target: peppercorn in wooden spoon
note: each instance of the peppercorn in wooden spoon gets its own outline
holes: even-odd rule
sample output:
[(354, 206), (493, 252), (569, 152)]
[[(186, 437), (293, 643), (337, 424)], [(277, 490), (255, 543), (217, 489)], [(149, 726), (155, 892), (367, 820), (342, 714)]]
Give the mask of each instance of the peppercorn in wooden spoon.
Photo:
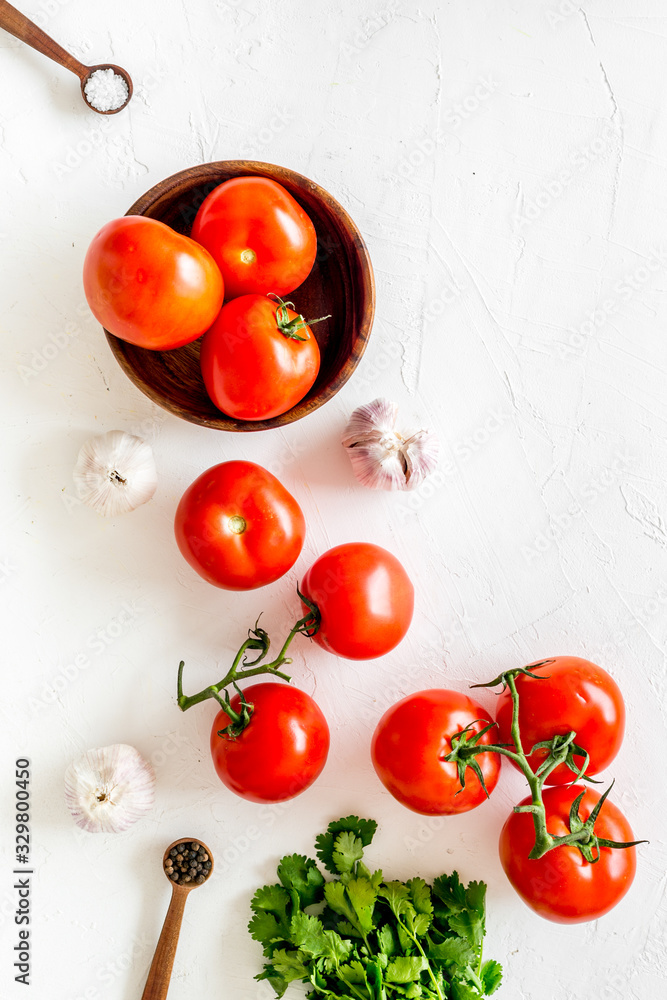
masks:
[(207, 881), (213, 869), (213, 858), (209, 848), (200, 840), (189, 838), (183, 838), (169, 845), (165, 852), (163, 860), (163, 870), (172, 883), (172, 897), (158, 942), (142, 996), (142, 1000), (166, 1000), (186, 900), (190, 890), (197, 887)]

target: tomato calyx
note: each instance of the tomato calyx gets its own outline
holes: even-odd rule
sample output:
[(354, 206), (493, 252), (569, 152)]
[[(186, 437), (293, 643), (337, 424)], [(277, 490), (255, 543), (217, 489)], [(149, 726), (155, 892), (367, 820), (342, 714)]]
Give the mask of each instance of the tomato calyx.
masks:
[(458, 780), (461, 786), (456, 796), (465, 789), (466, 779), (466, 773), (468, 769), (472, 770), (478, 779), (487, 799), (490, 797), (482, 771), (476, 758), (480, 750), (476, 749), (471, 753), (463, 752), (472, 748), (478, 748), (480, 741), (485, 734), (498, 724), (490, 722), (479, 731), (474, 730), (475, 725), (487, 721), (482, 719), (476, 719), (463, 729), (453, 735), (450, 740), (452, 751), (441, 758), (443, 762), (456, 763)]
[[(308, 614), (299, 619), (290, 631), (275, 659), (269, 662), (263, 662), (268, 654), (270, 646), (269, 634), (259, 625), (259, 617), (254, 626), (248, 630), (248, 636), (239, 649), (230, 668), (220, 681), (205, 688), (193, 695), (185, 695), (183, 691), (183, 673), (185, 664), (183, 660), (179, 662), (177, 681), (177, 703), (182, 712), (208, 699), (215, 699), (230, 718), (230, 724), (218, 733), (221, 737), (233, 740), (238, 738), (251, 721), (254, 706), (245, 699), (237, 682), (262, 674), (270, 674), (289, 682), (292, 678), (279, 668), (293, 661), (285, 654), (297, 633), (312, 639), (320, 627), (320, 612), (316, 605), (302, 595), (297, 586), (297, 595), (308, 608)], [(228, 688), (231, 684), (241, 699), (240, 711), (233, 709)], [(258, 655), (253, 659), (248, 658), (249, 651), (256, 651)]]
[[(587, 751), (575, 743), (576, 732), (572, 731), (535, 744), (526, 752), (523, 747), (519, 722), (519, 695), (515, 681), (516, 677), (522, 674), (535, 680), (547, 679), (547, 675), (534, 673), (540, 668), (552, 663), (554, 659), (547, 659), (526, 667), (515, 668), (504, 672), (490, 682), (471, 686), (476, 688), (502, 686), (502, 690), (509, 690), (512, 701), (511, 743), (480, 744), (480, 736), (498, 723), (489, 723), (479, 735), (472, 730), (473, 722), (451, 738), (452, 751), (441, 759), (446, 763), (456, 763), (461, 790), (465, 787), (465, 777), (468, 767), (476, 775), (488, 796), (477, 758), (481, 753), (496, 753), (511, 759), (522, 772), (530, 788), (531, 803), (514, 807), (514, 812), (524, 812), (532, 815), (536, 840), (528, 856), (531, 860), (539, 859), (549, 851), (561, 846), (575, 846), (587, 862), (594, 863), (599, 860), (601, 847), (624, 849), (648, 841), (617, 842), (598, 837), (595, 832), (595, 823), (614, 782), (604, 792), (586, 820), (580, 819), (579, 810), (586, 789), (573, 800), (568, 819), (569, 832), (559, 836), (548, 833), (543, 793), (543, 787), (550, 774), (561, 764), (565, 764), (574, 774), (572, 784), (580, 780), (592, 783), (598, 783), (586, 773), (590, 760)], [(542, 751), (545, 755), (534, 771), (528, 759), (535, 751)], [(584, 759), (582, 764), (575, 762), (575, 755)]]
[(331, 314), (307, 322), (301, 314), (290, 320), (288, 312), (288, 308), (297, 311), (294, 303), (290, 301), (285, 301), (275, 293), (268, 293), (267, 297), (273, 298), (277, 301), (278, 307), (276, 311), (276, 320), (277, 326), (281, 333), (288, 339), (293, 339), (299, 341), (305, 341), (307, 338), (299, 336), (296, 331), (313, 325), (326, 319), (331, 318)]
[[(579, 849), (586, 861), (590, 863), (596, 863), (600, 857), (600, 847), (605, 847), (618, 849), (629, 848), (641, 843), (648, 843), (644, 840), (625, 842), (614, 841), (597, 836), (594, 831), (594, 825), (602, 807), (614, 784), (614, 780), (601, 796), (585, 822), (579, 817), (579, 807), (585, 794), (585, 789), (576, 797), (572, 803), (569, 816), (569, 823), (572, 841)], [(561, 843), (568, 843), (568, 836), (557, 838)], [(514, 811), (523, 811), (517, 806)]]

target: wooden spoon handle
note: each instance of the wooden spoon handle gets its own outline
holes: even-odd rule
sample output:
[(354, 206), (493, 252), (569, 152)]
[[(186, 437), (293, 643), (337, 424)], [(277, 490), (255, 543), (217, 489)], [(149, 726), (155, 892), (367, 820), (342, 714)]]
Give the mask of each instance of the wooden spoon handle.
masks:
[(82, 80), (88, 74), (88, 67), (85, 66), (59, 45), (47, 34), (23, 14), (5, 0), (0, 0), (0, 26), (19, 39), (74, 73)]
[(169, 987), (172, 969), (178, 941), (183, 913), (188, 892), (173, 887), (171, 900), (149, 972), (141, 1000), (165, 1000)]

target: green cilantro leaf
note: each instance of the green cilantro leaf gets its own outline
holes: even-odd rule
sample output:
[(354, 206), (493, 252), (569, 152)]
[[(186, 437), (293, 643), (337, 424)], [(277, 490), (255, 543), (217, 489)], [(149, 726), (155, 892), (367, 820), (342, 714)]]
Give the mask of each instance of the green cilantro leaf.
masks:
[(385, 973), (385, 978), (387, 982), (396, 983), (408, 983), (418, 979), (421, 972), (428, 967), (428, 961), (422, 956), (407, 957), (403, 956), (394, 959), (388, 963)]
[(363, 965), (358, 959), (353, 962), (339, 967), (339, 974), (345, 983), (350, 984), (365, 984), (366, 980), (365, 970)]
[(465, 908), (466, 902), (464, 889), (460, 882), (459, 877), (457, 872), (453, 872), (450, 876), (444, 875), (440, 876), (434, 880), (432, 890), (434, 895), (443, 902), (448, 910), (452, 912), (458, 912)]
[(385, 886), (378, 890), (378, 895), (387, 900), (392, 912), (396, 917), (400, 917), (405, 911), (406, 907), (410, 905), (409, 900), (410, 893), (408, 887), (403, 883), (396, 881), (385, 883)]
[(302, 951), (307, 953), (314, 958), (320, 958), (330, 959), (335, 967), (348, 957), (351, 950), (351, 943), (342, 939), (334, 930), (325, 930), (317, 917), (300, 912), (294, 914), (291, 927), (292, 940)]
[(287, 912), (291, 902), (289, 894), (281, 885), (269, 885), (258, 889), (254, 895), (250, 905), (255, 914), (248, 925), (252, 937), (266, 946), (277, 940), (289, 940), (290, 928), (290, 916)]
[(452, 981), (451, 988), (451, 1000), (479, 1000), (480, 994), (479, 990), (472, 985), (457, 978)]
[(342, 876), (348, 874), (352, 874), (355, 870), (355, 864), (363, 858), (363, 844), (360, 838), (355, 836), (351, 831), (342, 831), (335, 838), (333, 854), (332, 855), (333, 863), (338, 873)]
[(346, 889), (349, 899), (357, 918), (357, 924), (360, 930), (364, 935), (368, 935), (374, 927), (373, 914), (377, 895), (377, 891), (368, 879), (362, 878), (351, 879), (347, 884)]
[(428, 915), (430, 919), (433, 914), (433, 906), (430, 888), (422, 878), (418, 877), (414, 877), (406, 882), (414, 908), (417, 913)]
[(254, 915), (249, 923), (248, 928), (253, 938), (261, 943), (265, 947), (265, 951), (274, 941), (286, 940), (287, 936), (284, 932), (281, 932), (281, 926), (273, 914), (265, 912), (259, 912)]
[(279, 975), (273, 967), (267, 963), (262, 972), (254, 977), (256, 981), (268, 981), (274, 990), (277, 998), (282, 997), (290, 983)]
[(304, 955), (298, 950), (294, 951), (283, 949), (277, 949), (273, 954), (271, 958), (271, 964), (280, 977), (288, 983), (297, 980), (307, 980), (309, 976), (308, 968), (304, 963)]
[(453, 963), (457, 965), (465, 965), (475, 961), (476, 954), (469, 942), (457, 936), (444, 939), (441, 943), (432, 945), (428, 948), (427, 955), (429, 959), (439, 963)]
[(303, 908), (313, 904), (321, 900), (322, 894), (321, 890), (325, 880), (315, 862), (302, 855), (293, 854), (282, 858), (277, 870), (280, 881), (285, 888), (296, 890)]
[(373, 820), (363, 819), (352, 815), (336, 821), (332, 821), (329, 825), (326, 833), (318, 835), (315, 842), (316, 846), (317, 856), (329, 872), (336, 874), (337, 870), (333, 857), (336, 837), (340, 832), (349, 831), (361, 840), (363, 847), (370, 845), (377, 828), (377, 823)]
[(489, 960), (483, 963), (481, 971), (481, 977), (484, 987), (484, 991), (486, 995), (491, 995), (500, 985), (502, 981), (502, 968), (499, 963), (493, 960)]
[(389, 924), (385, 924), (377, 931), (377, 940), (380, 953), (390, 957), (397, 951), (397, 942), (391, 927)]

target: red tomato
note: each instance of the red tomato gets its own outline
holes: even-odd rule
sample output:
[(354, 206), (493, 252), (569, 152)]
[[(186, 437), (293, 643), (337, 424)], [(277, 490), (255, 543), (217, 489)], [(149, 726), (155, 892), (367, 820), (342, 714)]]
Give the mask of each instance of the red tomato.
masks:
[[(221, 709), (216, 716), (211, 731), (211, 752), (216, 772), (223, 783), (236, 794), (251, 801), (263, 803), (279, 802), (296, 796), (312, 784), (324, 768), (329, 750), (329, 730), (324, 714), (308, 694), (290, 685), (267, 681), (244, 689), (244, 698), (255, 707), (249, 724), (235, 740), (217, 734), (230, 723), (227, 714)], [(231, 700), (232, 709), (241, 710), (241, 699), (237, 694)]]
[(368, 659), (381, 656), (393, 649), (405, 636), (412, 619), (414, 603), (414, 588), (401, 563), (385, 549), (371, 543), (349, 543), (334, 547), (322, 555), (308, 570), (301, 583), (301, 592), (319, 608), (322, 623), (313, 640), (332, 653), (351, 659)]
[(262, 295), (243, 295), (226, 304), (202, 341), (200, 359), (203, 378), (208, 394), (217, 407), (232, 418), (243, 420), (269, 419), (287, 411), (306, 395), (316, 379), (320, 364), (320, 354), (317, 342), (308, 326), (301, 326), (295, 332), (299, 340), (284, 331), (283, 314), (289, 322), (300, 319), (299, 314)]
[(115, 336), (138, 346), (155, 350), (167, 350), (182, 346), (201, 336), (210, 326), (222, 306), (224, 291), (222, 277), (216, 264), (207, 251), (191, 239), (178, 233), (157, 220), (139, 216), (126, 216), (106, 224), (92, 240), (84, 262), (84, 290), (89, 305), (97, 320)]
[(290, 569), (300, 554), (305, 534), (305, 521), (298, 503), (275, 476), (257, 464), (243, 461), (230, 461), (213, 467), (198, 477), (184, 493), (176, 511), (175, 524), (176, 540), (183, 556), (204, 579), (221, 588), (231, 590), (249, 590), (264, 586), (278, 579)]
[[(527, 858), (536, 838), (531, 814), (512, 812), (501, 831), (499, 847), (501, 864), (509, 880), (526, 904), (542, 917), (559, 923), (576, 923), (597, 919), (615, 906), (630, 888), (636, 871), (636, 852), (634, 847), (619, 849), (601, 847), (599, 860), (594, 863), (587, 862), (575, 846), (561, 846), (534, 860)], [(543, 793), (548, 832), (560, 837), (569, 831), (569, 813), (572, 802), (584, 789), (578, 785), (548, 787)], [(619, 809), (607, 798), (594, 825), (598, 837), (620, 842), (632, 842), (634, 838), (630, 825)], [(578, 812), (582, 820), (586, 820), (601, 796), (587, 788)], [(519, 805), (527, 805), (532, 800), (528, 796)]]
[[(491, 721), (486, 711), (466, 695), (455, 691), (439, 689), (431, 689), (409, 695), (388, 709), (379, 721), (372, 738), (371, 754), (374, 767), (382, 783), (397, 800), (414, 811), (428, 815), (456, 814), (471, 810), (486, 800), (486, 795), (477, 777), (471, 770), (467, 769), (465, 788), (461, 791), (456, 764), (444, 762), (443, 758), (452, 751), (451, 737), (473, 723), (473, 729), (477, 734)], [(495, 788), (500, 771), (500, 759), (497, 754), (485, 753), (477, 758), (489, 795)], [(493, 729), (481, 738), (480, 744), (493, 742)]]
[[(519, 699), (519, 722), (523, 747), (526, 752), (536, 743), (574, 730), (577, 734), (575, 742), (586, 750), (590, 757), (589, 774), (594, 775), (605, 769), (615, 757), (622, 743), (625, 723), (625, 710), (622, 695), (616, 683), (606, 671), (590, 661), (576, 657), (561, 656), (544, 663), (535, 673), (548, 679), (534, 679), (518, 674), (515, 680)], [(497, 715), (499, 743), (511, 743), (512, 700), (509, 690), (500, 694)], [(564, 784), (573, 780), (575, 774), (564, 764), (560, 764), (549, 777), (547, 784)], [(534, 771), (547, 754), (542, 749), (528, 758)], [(583, 757), (575, 756), (575, 763), (583, 764)]]
[(307, 214), (285, 188), (269, 178), (253, 176), (231, 178), (217, 187), (205, 199), (196, 216), (191, 235), (210, 252), (222, 272), (227, 298), (250, 293), (267, 294), (271, 292), (282, 295), (293, 290), (306, 279), (315, 261), (317, 242), (315, 229)]

